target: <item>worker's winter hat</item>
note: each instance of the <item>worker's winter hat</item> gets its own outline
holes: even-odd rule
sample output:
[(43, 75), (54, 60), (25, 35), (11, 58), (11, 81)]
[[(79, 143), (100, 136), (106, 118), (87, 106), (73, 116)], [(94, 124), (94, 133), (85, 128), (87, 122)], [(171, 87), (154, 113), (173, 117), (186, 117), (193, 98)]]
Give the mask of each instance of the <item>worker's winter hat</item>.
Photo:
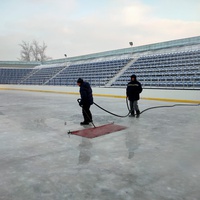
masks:
[(78, 78), (77, 83), (83, 83), (83, 79), (82, 78)]
[(135, 78), (136, 80), (136, 75), (134, 74), (130, 76), (132, 77), (130, 78)]

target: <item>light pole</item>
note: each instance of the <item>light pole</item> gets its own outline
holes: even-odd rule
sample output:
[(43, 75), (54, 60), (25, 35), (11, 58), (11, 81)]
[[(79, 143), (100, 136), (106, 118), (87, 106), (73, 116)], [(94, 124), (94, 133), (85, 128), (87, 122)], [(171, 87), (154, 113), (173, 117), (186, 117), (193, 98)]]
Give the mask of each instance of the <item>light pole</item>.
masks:
[(64, 54), (64, 55), (66, 59), (65, 58), (66, 67), (67, 65), (67, 54)]
[[(133, 46), (133, 42), (129, 42), (129, 45), (132, 47)], [(133, 47), (131, 53), (133, 56)]]

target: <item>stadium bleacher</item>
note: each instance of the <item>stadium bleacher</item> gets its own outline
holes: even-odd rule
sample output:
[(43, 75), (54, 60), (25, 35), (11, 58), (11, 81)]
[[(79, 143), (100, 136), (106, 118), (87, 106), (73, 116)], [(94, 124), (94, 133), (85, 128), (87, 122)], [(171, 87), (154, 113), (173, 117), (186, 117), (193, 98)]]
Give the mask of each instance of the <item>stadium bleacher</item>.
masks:
[(27, 76), (33, 69), (20, 69), (16, 68), (18, 69), (4, 68), (0, 68), (0, 84), (19, 84), (23, 78)]
[(57, 73), (63, 69), (63, 66), (59, 67), (55, 67), (45, 68), (34, 69), (34, 73), (33, 73), (28, 77), (23, 80), (20, 84), (27, 84), (42, 85), (44, 84), (57, 74)]
[[(58, 62), (57, 60), (52, 61), (52, 64), (47, 63), (29, 68), (22, 67), (22, 68), (0, 67), (0, 84), (5, 84), (50, 85), (57, 85), (76, 86), (76, 79), (80, 77), (89, 82), (94, 87), (125, 87), (129, 81), (132, 74), (136, 74), (139, 80), (145, 88), (194, 89), (200, 89), (200, 37), (196, 37), (180, 40), (173, 45), (173, 41), (147, 46), (146, 51), (144, 46), (142, 47), (142, 51), (140, 52), (141, 47), (136, 48), (135, 52), (130, 47), (128, 50), (112, 52), (113, 53), (107, 52), (100, 54), (85, 57), (85, 56), (79, 58), (78, 60), (74, 59), (69, 60), (69, 62), (65, 59)], [(182, 41), (184, 45), (180, 45)]]
[(199, 74), (200, 70), (200, 49), (195, 51), (179, 52), (175, 53), (144, 56), (141, 57), (128, 68), (112, 85), (113, 86), (121, 87), (125, 87), (130, 78), (131, 74), (135, 73), (138, 77), (138, 80), (142, 82), (144, 87), (162, 87), (177, 88), (175, 87), (184, 88), (196, 88), (200, 87), (200, 78)]
[(89, 81), (92, 86), (103, 86), (123, 68), (130, 60), (131, 59), (121, 59), (119, 60), (115, 60), (96, 62), (92, 62), (80, 64), (71, 65), (65, 69), (47, 83), (47, 84), (52, 85), (76, 85), (76, 81), (78, 77), (82, 77), (84, 80)]

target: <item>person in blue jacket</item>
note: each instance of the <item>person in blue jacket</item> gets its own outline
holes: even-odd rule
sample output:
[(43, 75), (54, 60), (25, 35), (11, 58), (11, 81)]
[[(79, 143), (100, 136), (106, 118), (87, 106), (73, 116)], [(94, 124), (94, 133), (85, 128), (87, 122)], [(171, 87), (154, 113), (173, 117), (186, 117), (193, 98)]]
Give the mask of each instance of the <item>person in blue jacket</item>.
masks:
[(92, 115), (90, 109), (90, 107), (93, 103), (93, 96), (91, 87), (89, 83), (85, 81), (84, 82), (82, 78), (80, 78), (77, 80), (77, 84), (80, 88), (80, 91), (79, 89), (81, 100), (80, 98), (79, 104), (82, 108), (82, 112), (84, 120), (84, 121), (79, 124), (83, 125), (88, 125), (91, 121), (92, 123)]
[(140, 111), (138, 105), (138, 101), (140, 98), (140, 94), (142, 91), (143, 90), (140, 82), (136, 80), (138, 79), (137, 78), (135, 74), (134, 73), (131, 77), (131, 81), (127, 84), (126, 93), (126, 95), (130, 103), (130, 105), (131, 115), (129, 115), (135, 117), (135, 113), (136, 111), (136, 116), (139, 117), (140, 113)]

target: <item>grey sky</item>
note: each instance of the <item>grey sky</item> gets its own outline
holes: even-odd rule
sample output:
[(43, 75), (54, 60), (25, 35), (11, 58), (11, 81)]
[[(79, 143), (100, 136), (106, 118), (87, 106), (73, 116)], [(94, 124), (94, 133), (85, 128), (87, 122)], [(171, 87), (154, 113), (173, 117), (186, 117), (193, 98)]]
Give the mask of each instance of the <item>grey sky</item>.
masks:
[(0, 5), (1, 9), (0, 16), (0, 60), (17, 60), (20, 56), (20, 48), (19, 44), (23, 41), (29, 42), (36, 40), (40, 43), (44, 42), (48, 45), (46, 54), (54, 59), (63, 58), (65, 53), (69, 57), (129, 47), (129, 41), (133, 42), (135, 46), (154, 43), (171, 40), (196, 36), (200, 35), (200, 0), (167, 0), (163, 1), (155, 0), (93, 0), (24, 0), (0, 0)]

